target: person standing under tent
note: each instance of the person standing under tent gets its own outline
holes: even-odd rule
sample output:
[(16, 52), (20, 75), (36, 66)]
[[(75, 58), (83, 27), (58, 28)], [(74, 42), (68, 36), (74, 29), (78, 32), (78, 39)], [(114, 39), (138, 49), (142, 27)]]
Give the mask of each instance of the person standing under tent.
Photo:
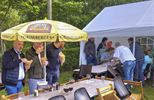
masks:
[(143, 64), (141, 73), (142, 79), (142, 84), (144, 84), (144, 80), (148, 79), (147, 78), (148, 72), (149, 74), (150, 73), (149, 70), (150, 72), (150, 68), (152, 63), (152, 58), (150, 56), (151, 50), (145, 50), (144, 53), (145, 53), (144, 60), (144, 64)]
[(136, 60), (134, 56), (128, 47), (124, 46), (123, 46), (118, 42), (115, 43), (115, 48), (116, 48), (114, 53), (113, 58), (118, 58), (123, 65), (124, 77), (125, 80), (133, 80), (133, 75), (136, 62), (135, 60)]
[(28, 71), (28, 83), (30, 94), (33, 94), (34, 93), (34, 89), (35, 91), (38, 87), (38, 82), (43, 82), (44, 80), (44, 66), (46, 66), (47, 62), (45, 58), (44, 59), (43, 48), (43, 43), (41, 42), (34, 42), (33, 44), (32, 42), (32, 46), (26, 53), (26, 57), (28, 60), (32, 60), (33, 61), (31, 65), (29, 70)]
[(112, 43), (111, 39), (110, 41), (109, 39), (106, 43), (106, 48), (107, 50), (113, 48)]
[[(142, 72), (142, 67), (144, 63), (144, 52), (139, 43), (137, 42), (135, 42), (135, 48), (134, 52), (135, 50), (135, 55), (134, 55), (136, 59), (136, 65), (134, 71), (134, 81), (142, 81), (142, 77), (140, 73), (142, 73), (141, 70)], [(134, 40), (131, 36), (129, 39), (128, 37), (128, 41), (130, 48), (130, 49), (133, 54), (133, 50), (134, 46), (133, 47)]]
[(98, 44), (97, 50), (97, 54), (98, 62), (100, 62), (100, 60), (102, 53), (104, 53), (106, 50), (107, 49), (106, 46), (108, 39), (107, 37), (104, 37), (99, 45)]
[(109, 62), (113, 57), (114, 52), (114, 48), (110, 48), (108, 49), (103, 53), (101, 55), (100, 61), (101, 63), (100, 64), (105, 62)]
[(95, 39), (93, 38), (89, 38), (85, 45), (84, 50), (85, 55), (87, 63), (87, 65), (96, 65), (97, 64), (96, 55), (95, 42), (94, 44)]
[(150, 55), (152, 59), (152, 87), (154, 87), (154, 48), (152, 48), (151, 53), (151, 55)]

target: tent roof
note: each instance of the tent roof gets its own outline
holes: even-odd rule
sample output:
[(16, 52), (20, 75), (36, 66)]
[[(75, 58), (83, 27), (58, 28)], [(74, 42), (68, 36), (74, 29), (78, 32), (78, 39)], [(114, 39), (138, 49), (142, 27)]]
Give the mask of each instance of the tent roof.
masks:
[(120, 37), (127, 36), (154, 36), (154, 0), (150, 0), (150, 1), (139, 2), (135, 3), (125, 4), (116, 6), (106, 7), (82, 30), (88, 32), (90, 38), (91, 37), (96, 37), (109, 36), (107, 37), (116, 36)]

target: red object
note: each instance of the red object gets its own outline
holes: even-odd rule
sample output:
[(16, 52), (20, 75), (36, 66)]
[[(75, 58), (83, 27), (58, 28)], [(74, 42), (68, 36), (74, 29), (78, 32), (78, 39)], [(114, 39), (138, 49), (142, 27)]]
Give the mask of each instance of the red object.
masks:
[(112, 48), (112, 41), (107, 41), (107, 45), (106, 45), (108, 49), (111, 48)]

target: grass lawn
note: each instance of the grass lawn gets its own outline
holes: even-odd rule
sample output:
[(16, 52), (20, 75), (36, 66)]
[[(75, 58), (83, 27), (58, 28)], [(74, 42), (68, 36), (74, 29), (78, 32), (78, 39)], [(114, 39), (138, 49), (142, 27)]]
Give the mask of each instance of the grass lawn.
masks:
[[(144, 87), (144, 91), (145, 99), (143, 100), (154, 100), (154, 87), (151, 86), (152, 81), (151, 83), (151, 81), (147, 81), (145, 86)], [(70, 72), (62, 72), (60, 76), (60, 81), (59, 82), (60, 84), (64, 83), (68, 81), (72, 78), (72, 72), (68, 71)], [(29, 90), (28, 89), (27, 83), (26, 85), (23, 89), (23, 91)], [(4, 91), (0, 91), (0, 95), (5, 94), (7, 93), (3, 90)]]
[(152, 85), (152, 81), (151, 80), (147, 80), (149, 81), (146, 81), (146, 83), (144, 87), (144, 90), (145, 100), (154, 100), (154, 87), (152, 87), (151, 83)]
[(145, 87), (144, 88), (145, 100), (154, 100), (154, 87), (149, 86), (151, 87), (147, 86)]

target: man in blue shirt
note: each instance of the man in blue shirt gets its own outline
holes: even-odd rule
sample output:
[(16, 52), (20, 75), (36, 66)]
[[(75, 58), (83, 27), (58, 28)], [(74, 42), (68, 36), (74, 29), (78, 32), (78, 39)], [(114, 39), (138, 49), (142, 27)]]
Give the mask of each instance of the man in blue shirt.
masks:
[(52, 84), (56, 83), (59, 79), (60, 74), (60, 70), (59, 70), (61, 63), (60, 55), (61, 49), (62, 47), (60, 46), (64, 45), (63, 43), (65, 42), (61, 42), (57, 41), (57, 42), (52, 43), (48, 45), (47, 44), (46, 52), (48, 63), (47, 68), (46, 66), (46, 71), (47, 73), (46, 78), (48, 82), (48, 84), (52, 85)]

